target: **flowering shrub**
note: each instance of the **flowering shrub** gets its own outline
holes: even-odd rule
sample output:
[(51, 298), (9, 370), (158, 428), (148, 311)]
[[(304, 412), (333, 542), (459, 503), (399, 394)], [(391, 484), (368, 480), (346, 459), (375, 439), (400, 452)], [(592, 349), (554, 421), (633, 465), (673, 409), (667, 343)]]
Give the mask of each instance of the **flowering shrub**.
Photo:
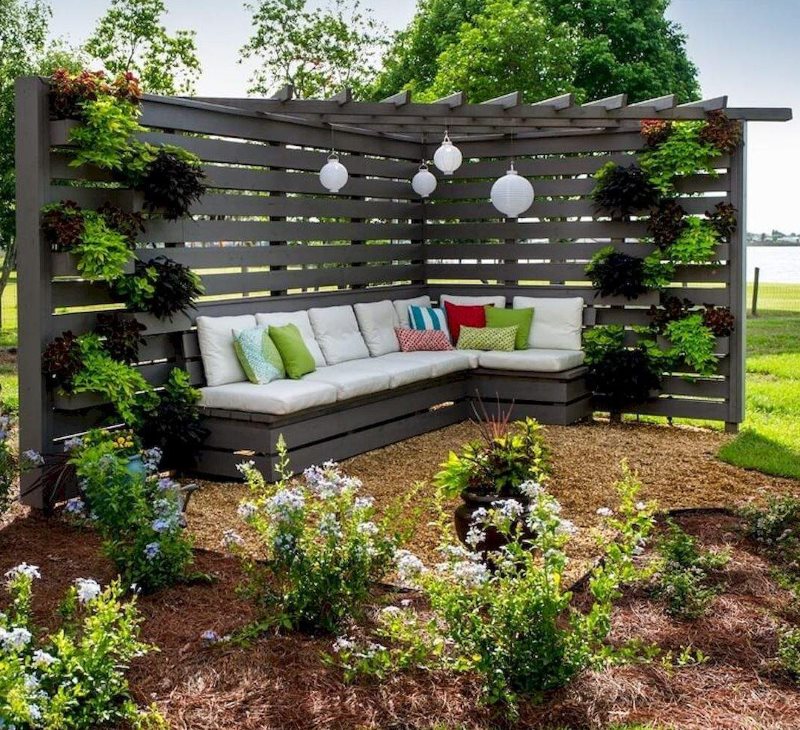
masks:
[[(280, 440), (280, 481), (270, 486), (251, 462), (239, 466), (252, 493), (250, 499), (241, 503), (238, 514), (257, 534), (263, 547), (264, 562), (245, 558), (250, 579), (248, 593), (267, 610), (266, 623), (292, 629), (334, 631), (359, 611), (368, 597), (371, 585), (386, 575), (392, 566), (395, 552), (404, 535), (402, 526), (389, 527), (393, 517), (400, 517), (400, 509), (376, 523), (372, 498), (359, 496), (360, 480), (346, 476), (333, 461), (306, 469), (301, 480), (291, 481), (285, 443)], [(228, 532), (223, 539), (227, 548), (240, 549), (242, 540), (236, 533)]]
[(17, 464), (9, 444), (10, 431), (13, 423), (10, 415), (0, 412), (0, 518), (9, 509), (14, 500), (14, 487), (17, 474)]
[(184, 487), (168, 478), (159, 478), (157, 471), (161, 456), (158, 448), (143, 452), (140, 457), (133, 437), (94, 430), (82, 441), (75, 442), (70, 460), (75, 467), (82, 495), (67, 504), (66, 511), (74, 518), (88, 518), (104, 539), (104, 549), (117, 568), (126, 584), (134, 583), (144, 591), (152, 591), (185, 578), (193, 557), (191, 540), (184, 533), (184, 519), (182, 514), (187, 492), (193, 487)]
[(116, 727), (123, 724), (137, 728), (165, 727), (164, 721), (154, 709), (140, 710), (130, 695), (124, 669), (131, 659), (144, 655), (153, 648), (139, 640), (139, 617), (134, 600), (123, 603), (121, 586), (117, 581), (104, 589), (93, 579), (78, 579), (69, 590), (61, 607), (63, 625), (57, 632), (46, 634), (32, 624), (31, 607), (33, 581), (41, 577), (38, 567), (22, 563), (6, 573), (7, 589), (12, 599), (8, 612), (0, 612), (0, 728), (72, 728), (89, 730), (100, 727)]
[(429, 601), (433, 617), (423, 622), (411, 608), (391, 607), (379, 615), (379, 635), (389, 646), (374, 644), (362, 647), (348, 638), (333, 646), (339, 660), (351, 676), (358, 672), (385, 672), (388, 665), (444, 666), (456, 671), (476, 672), (482, 679), (485, 701), (514, 704), (520, 695), (532, 695), (564, 685), (579, 671), (620, 657), (606, 640), (610, 630), (612, 604), (620, 595), (620, 585), (639, 576), (634, 562), (652, 528), (652, 508), (636, 500), (641, 484), (624, 465), (623, 478), (617, 486), (621, 501), (616, 515), (609, 510), (607, 526), (617, 537), (602, 543), (604, 559), (592, 572), (588, 586), (595, 603), (584, 613), (571, 606), (572, 594), (564, 588), (563, 575), (567, 560), (565, 548), (576, 528), (562, 516), (559, 502), (539, 485), (529, 484), (532, 501), (525, 513), (525, 524), (534, 537), (525, 540), (522, 527), (515, 518), (524, 506), (501, 501), (478, 516), (475, 527), (478, 532), (489, 526), (507, 533), (509, 544), (489, 554), (490, 570), (478, 554), (447, 542), (441, 548), (445, 560), (430, 570), (404, 552), (398, 556), (398, 572), (401, 578), (420, 587)]

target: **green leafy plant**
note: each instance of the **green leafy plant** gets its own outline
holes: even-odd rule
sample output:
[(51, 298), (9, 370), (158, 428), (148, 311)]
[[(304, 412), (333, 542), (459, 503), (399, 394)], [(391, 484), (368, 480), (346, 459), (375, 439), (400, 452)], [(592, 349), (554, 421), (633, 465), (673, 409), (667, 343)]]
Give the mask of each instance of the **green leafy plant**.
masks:
[(777, 661), (781, 668), (797, 681), (800, 682), (800, 627), (785, 626), (779, 636)]
[[(240, 504), (239, 513), (258, 536), (264, 560), (259, 562), (243, 554), (249, 578), (248, 593), (266, 611), (262, 625), (311, 631), (335, 632), (362, 611), (373, 583), (386, 577), (403, 536), (402, 525), (392, 523), (401, 516), (401, 509), (393, 510), (377, 523), (371, 498), (359, 497), (360, 481), (343, 474), (333, 462), (305, 470), (302, 480), (291, 483), (286, 446), (281, 438), (279, 445), (280, 462), (278, 483), (270, 486), (251, 462), (239, 466), (250, 489), (250, 499)], [(242, 539), (234, 533), (227, 533), (224, 540), (231, 549), (237, 549)]]
[(201, 393), (190, 385), (188, 372), (173, 367), (163, 389), (158, 392), (158, 405), (143, 415), (139, 432), (144, 443), (150, 446), (159, 448), (163, 454), (163, 464), (168, 467), (185, 467), (192, 463), (198, 448), (208, 435), (208, 430), (202, 426), (198, 405)]
[(673, 281), (675, 274), (675, 265), (670, 261), (664, 261), (659, 253), (655, 252), (645, 258), (643, 264), (643, 284), (649, 290), (661, 290), (665, 288)]
[(80, 243), (74, 248), (77, 258), (77, 267), (82, 277), (90, 281), (103, 281), (112, 282), (124, 275), (125, 267), (132, 258), (131, 252), (124, 236), (109, 228), (105, 221), (96, 213), (84, 212), (84, 230)]
[(10, 597), (9, 608), (0, 615), (0, 725), (10, 728), (73, 728), (77, 730), (91, 730), (102, 727), (164, 728), (164, 720), (154, 708), (144, 709), (138, 707), (131, 694), (124, 671), (132, 660), (155, 649), (139, 640), (141, 618), (133, 598), (126, 601), (119, 580), (103, 588), (93, 579), (79, 577), (69, 589), (61, 605), (62, 625), (52, 632), (35, 625), (32, 607), (33, 581), (41, 577), (38, 566), (22, 563), (6, 573), (6, 589)]
[(160, 211), (168, 220), (174, 220), (187, 215), (193, 203), (201, 198), (207, 189), (203, 181), (205, 177), (199, 157), (181, 148), (172, 146), (165, 146), (160, 148), (145, 169), (136, 186), (143, 194), (145, 207), (151, 211)]
[(693, 313), (681, 319), (670, 322), (664, 329), (664, 336), (672, 343), (673, 355), (696, 373), (702, 375), (710, 375), (715, 374), (719, 357), (715, 354), (716, 342), (714, 334), (703, 322), (703, 315), (699, 313)]
[(663, 334), (668, 324), (673, 321), (681, 319), (688, 315), (696, 306), (687, 298), (681, 299), (674, 296), (670, 296), (665, 298), (659, 306), (653, 304), (648, 311), (648, 315), (651, 319), (651, 327), (656, 333)]
[(652, 581), (652, 590), (654, 595), (665, 602), (667, 614), (682, 619), (695, 619), (705, 614), (708, 607), (721, 589), (721, 583), (714, 574), (727, 564), (730, 558), (729, 552), (701, 550), (695, 538), (688, 534), (672, 521), (669, 521), (666, 534), (658, 541), (657, 548), (659, 556)]
[(716, 230), (708, 220), (690, 216), (685, 219), (685, 225), (680, 235), (670, 246), (667, 252), (672, 261), (678, 263), (695, 263), (712, 261), (716, 259), (719, 240)]
[(455, 497), (466, 491), (474, 495), (487, 496), (496, 495), (500, 498), (519, 497), (521, 484), (531, 481), (539, 483), (547, 479), (550, 469), (550, 453), (544, 441), (539, 424), (531, 418), (511, 423), (504, 417), (493, 419), (486, 419), (479, 422), (482, 438), (464, 446), (460, 454), (450, 452), (446, 461), (434, 478), (434, 483), (447, 498)]
[(97, 323), (94, 332), (102, 338), (105, 351), (114, 359), (128, 364), (137, 363), (139, 359), (139, 349), (146, 341), (142, 334), (147, 328), (134, 317), (127, 317), (117, 313), (107, 314), (100, 313), (97, 317)]
[(753, 505), (741, 510), (746, 522), (746, 534), (753, 539), (775, 559), (800, 579), (800, 499), (792, 495), (769, 496), (764, 507)]
[(705, 122), (683, 121), (673, 123), (671, 134), (656, 147), (648, 149), (639, 155), (639, 163), (647, 179), (664, 195), (673, 195), (675, 191), (675, 183), (676, 179), (701, 173), (716, 176), (712, 161), (719, 154), (715, 147), (702, 140), (701, 133), (705, 126)]
[[(572, 595), (565, 587), (566, 548), (576, 527), (561, 515), (561, 504), (543, 488), (537, 487), (528, 510), (514, 500), (499, 501), (475, 520), (475, 530), (491, 527), (505, 532), (509, 540), (502, 550), (490, 555), (492, 570), (479, 556), (444, 539), (441, 548), (445, 561), (430, 571), (410, 553), (400, 553), (397, 561), (398, 577), (407, 584), (420, 586), (434, 616), (424, 620), (411, 608), (390, 606), (379, 614), (378, 637), (387, 643), (363, 647), (347, 637), (334, 644), (336, 659), (352, 672), (372, 672), (373, 667), (385, 673), (385, 667), (447, 668), (457, 672), (476, 672), (482, 683), (484, 702), (505, 704), (512, 715), (521, 696), (540, 698), (542, 692), (564, 686), (582, 670), (629, 656), (630, 647), (614, 648), (608, 641), (614, 602), (621, 596), (621, 586), (640, 576), (633, 560), (648, 538), (652, 528), (652, 507), (637, 500), (641, 484), (625, 466), (622, 479), (617, 485), (621, 504), (608, 520), (609, 531), (616, 538), (601, 543), (603, 558), (589, 578), (589, 591), (594, 599), (589, 609), (581, 612), (571, 604)], [(522, 528), (508, 517), (521, 511), (531, 540), (522, 537)]]
[(148, 312), (159, 318), (171, 318), (178, 312), (187, 313), (188, 309), (193, 308), (195, 299), (203, 293), (203, 288), (198, 276), (189, 268), (164, 256), (158, 256), (146, 263), (137, 261), (135, 273), (123, 277), (115, 282), (115, 291), (131, 310)]
[(122, 420), (129, 426), (135, 426), (140, 423), (142, 410), (148, 410), (156, 405), (157, 397), (152, 387), (139, 372), (129, 365), (113, 359), (104, 348), (101, 339), (93, 333), (78, 338), (82, 367), (72, 378), (71, 391), (76, 394), (86, 392), (94, 393), (111, 402)]
[(82, 495), (68, 505), (70, 514), (77, 519), (87, 515), (104, 540), (104, 550), (127, 584), (135, 583), (142, 591), (150, 592), (186, 579), (193, 560), (192, 541), (185, 533), (184, 506), (195, 485), (184, 487), (167, 477), (159, 477), (158, 470), (161, 454), (158, 448), (139, 453), (136, 439), (129, 433), (93, 431), (73, 445), (69, 461), (74, 465)]
[(592, 197), (598, 209), (614, 217), (622, 217), (646, 210), (657, 204), (659, 199), (659, 192), (646, 176), (641, 168), (634, 164), (623, 166), (610, 162), (600, 168), (595, 174), (596, 185)]

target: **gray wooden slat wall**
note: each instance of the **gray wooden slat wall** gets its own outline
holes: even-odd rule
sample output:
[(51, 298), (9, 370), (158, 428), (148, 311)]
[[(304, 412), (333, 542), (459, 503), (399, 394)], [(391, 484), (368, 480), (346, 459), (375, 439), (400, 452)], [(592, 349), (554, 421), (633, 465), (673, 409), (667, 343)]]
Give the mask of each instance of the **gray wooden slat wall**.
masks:
[[(644, 255), (652, 252), (643, 220), (618, 223), (598, 216), (590, 199), (594, 172), (607, 161), (628, 162), (643, 143), (638, 133), (630, 131), (576, 134), (519, 140), (461, 142), (465, 163), (450, 180), (440, 175), (437, 191), (424, 205), (412, 192), (409, 181), (419, 165), (421, 144), (337, 130), (333, 140), (353, 176), (340, 195), (327, 194), (316, 176), (331, 147), (331, 132), (315, 125), (176, 99), (147, 99), (143, 106), (144, 140), (183, 146), (201, 156), (210, 188), (184, 221), (149, 220), (137, 244), (136, 256), (144, 261), (164, 253), (196, 270), (207, 289), (197, 311), (212, 315), (288, 310), (430, 293), (503, 294), (545, 296), (583, 296), (591, 312), (586, 322), (646, 325), (646, 308), (659, 299), (652, 293), (633, 302), (596, 298), (582, 270), (591, 255), (614, 239), (625, 252)], [(29, 306), (20, 306), (21, 435), (23, 448), (50, 449), (52, 442), (99, 423), (103, 410), (91, 399), (55, 399), (47, 393), (39, 371), (42, 346), (65, 329), (80, 333), (94, 326), (97, 312), (118, 308), (105, 286), (80, 280), (72, 256), (47, 252), (41, 239), (38, 211), (45, 202), (72, 200), (92, 209), (107, 201), (133, 211), (141, 206), (139, 195), (118, 185), (103, 171), (70, 167), (64, 146), (72, 123), (47, 121), (46, 84), (37, 78), (18, 81), (19, 292)], [(672, 293), (694, 300), (731, 306), (738, 315), (737, 332), (721, 346), (720, 376), (713, 378), (666, 378), (664, 397), (641, 411), (678, 416), (700, 416), (732, 422), (742, 421), (743, 282), (742, 227), (730, 245), (719, 246), (720, 264), (679, 267)], [(170, 322), (139, 314), (149, 329), (139, 368), (156, 384), (162, 382), (173, 363), (181, 363), (189, 342), (189, 369), (198, 380), (203, 375), (195, 354), (191, 358), (193, 317), (178, 315)], [(727, 199), (744, 211), (744, 152), (718, 160), (719, 175), (695, 175), (679, 183), (683, 205), (698, 215)], [(504, 221), (488, 201), (491, 182), (504, 171), (513, 152), (518, 170), (532, 179), (537, 195), (532, 211), (519, 221)]]

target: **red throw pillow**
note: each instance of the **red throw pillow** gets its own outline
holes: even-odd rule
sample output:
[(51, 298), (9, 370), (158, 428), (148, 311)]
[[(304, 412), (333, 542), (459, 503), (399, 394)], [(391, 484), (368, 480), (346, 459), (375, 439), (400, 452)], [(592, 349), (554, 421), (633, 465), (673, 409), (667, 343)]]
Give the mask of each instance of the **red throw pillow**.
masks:
[(399, 342), (401, 351), (405, 352), (424, 351), (434, 351), (453, 350), (446, 333), (442, 330), (415, 330), (407, 328), (394, 328)]
[(477, 306), (467, 305), (457, 305), (446, 301), (444, 302), (447, 318), (448, 327), (453, 342), (457, 344), (461, 326), (467, 326), (471, 327), (482, 328), (486, 326), (486, 318), (485, 307), (482, 305)]

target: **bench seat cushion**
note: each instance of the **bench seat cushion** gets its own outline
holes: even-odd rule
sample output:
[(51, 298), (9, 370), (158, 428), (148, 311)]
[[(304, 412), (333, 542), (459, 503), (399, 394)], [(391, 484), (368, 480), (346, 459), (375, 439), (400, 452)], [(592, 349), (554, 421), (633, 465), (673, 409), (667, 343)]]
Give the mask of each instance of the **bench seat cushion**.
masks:
[(256, 384), (245, 382), (200, 388), (201, 398), (200, 405), (205, 407), (277, 415), (285, 415), (309, 408), (332, 404), (337, 400), (337, 389), (332, 385), (321, 382), (312, 382), (305, 379), (297, 380), (279, 379), (266, 384)]
[(430, 373), (428, 377), (435, 378), (452, 373), (470, 369), (478, 366), (478, 352), (469, 350), (461, 351), (451, 350), (449, 351), (420, 351), (405, 353), (393, 353), (377, 359), (384, 363), (397, 362), (402, 364), (412, 362), (419, 366), (430, 366)]
[(516, 350), (508, 352), (490, 351), (480, 353), (478, 357), (479, 365), (484, 368), (500, 370), (509, 370), (533, 372), (559, 372), (580, 366), (584, 360), (585, 353), (580, 350), (569, 350), (532, 348), (525, 350)]
[(375, 360), (371, 358), (364, 358), (321, 368), (303, 377), (303, 382), (324, 383), (336, 388), (337, 400), (344, 400), (390, 389), (390, 374), (384, 372), (375, 365)]

